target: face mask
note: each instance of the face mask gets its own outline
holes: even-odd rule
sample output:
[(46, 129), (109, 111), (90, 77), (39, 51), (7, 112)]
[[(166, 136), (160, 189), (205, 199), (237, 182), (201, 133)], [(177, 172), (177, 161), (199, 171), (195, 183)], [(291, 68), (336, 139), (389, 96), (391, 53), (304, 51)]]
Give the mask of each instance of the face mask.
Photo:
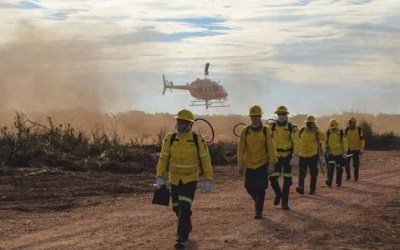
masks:
[(306, 125), (307, 128), (310, 129), (315, 129), (316, 127), (315, 123), (311, 122), (307, 122)]
[(190, 131), (191, 127), (191, 122), (187, 121), (179, 120), (177, 120), (176, 129), (178, 132), (179, 133), (188, 133)]
[(283, 124), (287, 122), (288, 120), (288, 119), (287, 115), (278, 115), (278, 120), (277, 118), (278, 123), (282, 123)]
[(261, 116), (252, 116), (251, 118), (251, 122), (250, 126), (254, 128), (258, 128), (261, 124)]

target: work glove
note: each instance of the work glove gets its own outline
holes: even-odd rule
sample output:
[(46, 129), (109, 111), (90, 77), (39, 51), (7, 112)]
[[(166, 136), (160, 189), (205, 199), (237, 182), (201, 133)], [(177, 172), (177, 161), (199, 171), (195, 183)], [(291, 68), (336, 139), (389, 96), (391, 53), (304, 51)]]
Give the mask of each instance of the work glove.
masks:
[(292, 157), (290, 161), (290, 164), (293, 166), (297, 166), (299, 162), (299, 156), (295, 155), (292, 155)]
[(206, 180), (203, 182), (202, 188), (202, 192), (208, 193), (211, 192), (212, 188), (212, 181)]
[(347, 159), (348, 155), (347, 157), (347, 153), (344, 153), (343, 156), (344, 159)]
[(165, 179), (162, 177), (157, 177), (156, 180), (156, 184), (155, 184), (158, 190), (162, 185), (165, 185)]
[(274, 171), (274, 165), (272, 163), (268, 163), (268, 175), (271, 175)]
[(237, 170), (239, 175), (242, 176), (243, 176), (246, 168), (245, 167), (243, 163), (238, 163)]
[(326, 155), (327, 153), (327, 151), (324, 147), (322, 150), (323, 155)]

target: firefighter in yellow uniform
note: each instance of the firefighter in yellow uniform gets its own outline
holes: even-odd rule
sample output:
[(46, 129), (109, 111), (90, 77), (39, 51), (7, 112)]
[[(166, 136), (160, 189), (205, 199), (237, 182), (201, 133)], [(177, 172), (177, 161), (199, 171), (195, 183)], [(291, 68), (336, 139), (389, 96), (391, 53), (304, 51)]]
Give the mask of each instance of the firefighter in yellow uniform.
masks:
[(245, 188), (254, 201), (255, 205), (255, 219), (261, 219), (262, 217), (266, 190), (268, 186), (268, 168), (273, 168), (273, 166), (276, 162), (276, 151), (275, 146), (270, 128), (263, 126), (261, 119), (262, 113), (261, 107), (257, 105), (253, 105), (249, 110), (248, 114), (251, 120), (251, 124), (242, 128), (239, 141), (237, 153), (238, 170), (241, 175), (245, 170)]
[(311, 176), (309, 194), (314, 196), (316, 189), (316, 185), (318, 173), (319, 149), (321, 145), (322, 147), (323, 153), (326, 154), (326, 148), (325, 144), (326, 138), (324, 133), (318, 129), (315, 123), (316, 121), (314, 116), (308, 115), (305, 120), (306, 126), (299, 130), (300, 145), (299, 154), (299, 167), (298, 186), (295, 191), (302, 195), (304, 194), (304, 181), (307, 172), (307, 168), (309, 167)]
[(340, 187), (342, 183), (343, 167), (347, 166), (346, 165), (347, 152), (348, 150), (347, 138), (343, 130), (338, 128), (338, 123), (336, 119), (331, 119), (329, 124), (329, 128), (326, 132), (326, 136), (327, 154), (326, 158), (327, 160), (327, 179), (325, 183), (328, 187), (332, 187), (333, 178), (335, 169), (336, 169), (336, 186)]
[[(272, 173), (269, 178), (271, 186), (275, 193), (274, 205), (278, 206), (281, 202), (282, 209), (287, 210), (289, 209), (288, 203), (290, 187), (292, 184), (292, 168), (291, 164), (292, 154), (296, 155), (295, 148), (298, 149), (299, 141), (298, 131), (288, 120), (288, 115), (289, 113), (287, 107), (283, 106), (278, 106), (275, 112), (278, 116), (277, 121), (271, 124), (270, 128), (272, 132), (277, 152), (277, 162)], [(279, 184), (279, 176), (283, 175), (283, 183), (282, 190)]]
[(363, 131), (361, 127), (357, 126), (357, 121), (355, 117), (351, 117), (348, 121), (348, 125), (345, 130), (348, 140), (348, 154), (353, 156), (347, 158), (346, 171), (346, 180), (351, 180), (350, 163), (353, 158), (354, 176), (354, 181), (359, 181), (359, 175), (360, 155), (364, 153), (365, 141)]
[(202, 188), (204, 192), (210, 192), (212, 187), (213, 177), (210, 154), (206, 143), (201, 135), (194, 134), (191, 130), (194, 119), (192, 112), (186, 109), (181, 109), (175, 117), (176, 119), (176, 132), (168, 134), (162, 147), (157, 167), (157, 171), (156, 186), (160, 187), (165, 184), (164, 174), (169, 170), (169, 182), (171, 186), (172, 209), (178, 218), (177, 231), (177, 237), (174, 248), (181, 249), (185, 248), (190, 233), (192, 229), (191, 218), (192, 211), (191, 207), (195, 194), (200, 172), (199, 165), (205, 177)]

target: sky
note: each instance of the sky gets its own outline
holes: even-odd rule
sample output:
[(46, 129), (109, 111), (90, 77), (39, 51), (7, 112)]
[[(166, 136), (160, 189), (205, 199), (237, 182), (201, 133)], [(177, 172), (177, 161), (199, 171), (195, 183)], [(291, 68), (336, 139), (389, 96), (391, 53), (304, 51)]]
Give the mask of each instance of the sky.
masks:
[[(139, 110), (151, 113), (174, 113), (183, 108), (189, 108), (196, 114), (246, 114), (250, 106), (257, 104), (261, 106), (266, 117), (273, 116), (273, 112), (278, 105), (286, 105), (291, 114), (312, 114), (317, 116), (346, 112), (400, 114), (400, 19), (400, 0), (327, 0), (301, 1), (287, 0), (265, 1), (213, 0), (137, 1), (115, 0), (22, 1), (2, 0), (0, 4), (0, 104), (2, 110), (11, 109), (27, 112), (81, 107), (102, 112), (124, 112), (130, 110)], [(174, 90), (162, 95), (163, 86), (162, 75), (175, 84), (187, 84), (204, 75), (204, 63), (210, 63), (209, 77), (224, 86), (228, 93), (226, 108), (189, 107), (192, 98), (188, 91)]]

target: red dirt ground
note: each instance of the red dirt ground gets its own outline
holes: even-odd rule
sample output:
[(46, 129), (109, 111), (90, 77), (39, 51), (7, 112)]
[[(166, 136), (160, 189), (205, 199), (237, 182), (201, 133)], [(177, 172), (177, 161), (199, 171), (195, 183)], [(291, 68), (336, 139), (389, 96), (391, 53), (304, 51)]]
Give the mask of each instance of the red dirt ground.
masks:
[[(253, 204), (243, 187), (243, 179), (236, 176), (234, 166), (215, 167), (215, 183), (213, 192), (208, 194), (197, 192), (193, 206), (193, 228), (187, 249), (399, 249), (400, 239), (400, 152), (376, 152), (368, 151), (361, 158), (360, 182), (344, 181), (342, 188), (329, 188), (324, 185), (324, 176), (319, 174), (316, 196), (306, 195), (302, 197), (293, 191), (298, 182), (295, 175), (289, 201), (291, 210), (285, 211), (272, 205), (273, 191), (268, 189), (265, 204), (265, 214), (262, 220), (253, 220)], [(4, 170), (0, 177), (0, 249), (172, 249), (176, 230), (176, 219), (170, 208), (150, 204), (152, 195), (150, 188), (154, 174), (130, 175), (122, 175), (93, 172), (70, 172), (52, 168), (25, 168), (11, 171)], [(305, 181), (308, 186), (309, 177)]]

